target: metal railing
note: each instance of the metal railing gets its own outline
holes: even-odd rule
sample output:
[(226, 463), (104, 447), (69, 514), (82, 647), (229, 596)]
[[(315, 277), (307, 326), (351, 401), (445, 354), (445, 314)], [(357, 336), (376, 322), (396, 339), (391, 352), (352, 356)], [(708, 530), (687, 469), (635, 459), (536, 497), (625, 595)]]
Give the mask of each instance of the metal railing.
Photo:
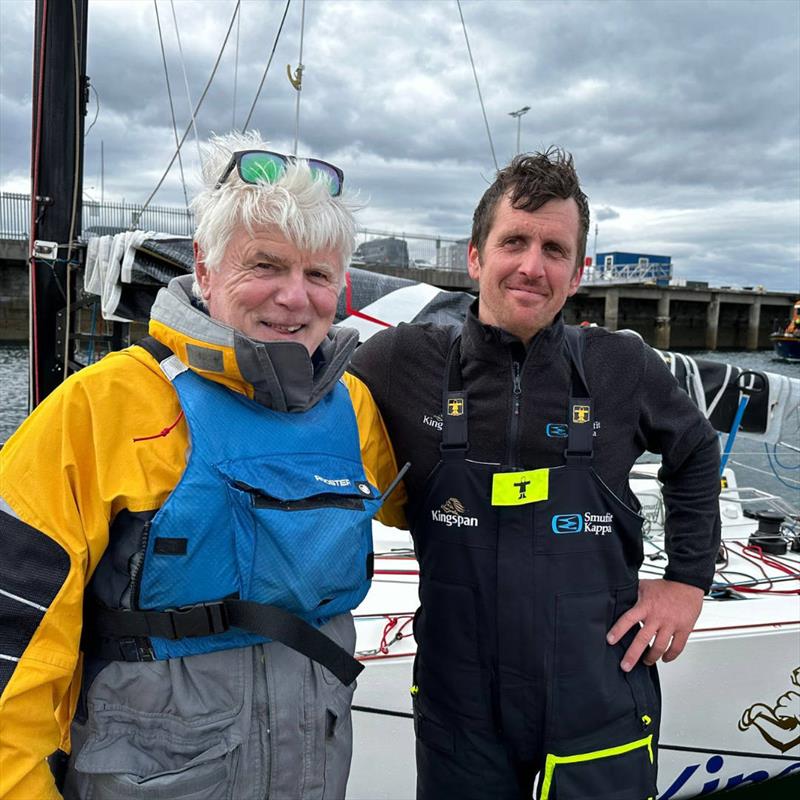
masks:
[(140, 230), (155, 231), (184, 236), (191, 236), (195, 228), (195, 222), (190, 210), (178, 207), (148, 206), (145, 210), (141, 205), (125, 203), (115, 203), (83, 202), (83, 236), (100, 235), (127, 230), (133, 227)]
[(582, 280), (582, 284), (654, 283), (658, 280), (670, 280), (672, 272), (672, 265), (659, 262), (653, 262), (646, 264), (632, 263), (628, 264), (598, 265), (588, 266), (585, 270)]
[(414, 269), (435, 269), (467, 272), (467, 239), (459, 239), (428, 234), (400, 233), (374, 229), (357, 228), (357, 244), (352, 263), (356, 265), (362, 262), (366, 265), (387, 266)]
[[(81, 234), (84, 239), (99, 235), (112, 234), (134, 228), (190, 237), (194, 231), (194, 220), (188, 209), (177, 207), (150, 206), (143, 211), (141, 205), (129, 203), (83, 201)], [(396, 253), (391, 259), (381, 261), (364, 258), (363, 262), (367, 267), (371, 264), (410, 268), (466, 271), (467, 240), (427, 234), (396, 232), (358, 227), (356, 246), (378, 239), (397, 239), (406, 244), (399, 248), (386, 248)], [(30, 194), (0, 192), (0, 240), (28, 240), (30, 226)], [(357, 252), (353, 264), (360, 263)]]
[[(84, 201), (82, 208), (82, 234), (84, 238), (127, 230), (134, 224), (136, 228), (173, 234), (191, 236), (194, 230), (194, 219), (186, 208), (151, 206), (143, 211), (143, 206), (139, 204)], [(30, 226), (31, 205), (29, 194), (0, 192), (0, 239), (13, 240), (28, 240)]]
[(10, 240), (27, 240), (30, 226), (30, 195), (26, 194), (2, 192), (0, 196), (0, 238)]

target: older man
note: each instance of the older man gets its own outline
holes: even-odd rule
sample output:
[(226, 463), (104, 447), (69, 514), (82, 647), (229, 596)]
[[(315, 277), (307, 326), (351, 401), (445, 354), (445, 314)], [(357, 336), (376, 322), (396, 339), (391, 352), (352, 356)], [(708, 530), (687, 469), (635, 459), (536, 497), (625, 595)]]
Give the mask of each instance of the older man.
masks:
[[(460, 331), (435, 325), (403, 326), (376, 335), (357, 351), (351, 369), (371, 387), (400, 459), (413, 463), (406, 479), (411, 527), (420, 564), (420, 608), (414, 625), (418, 646), (414, 687), (417, 741), (418, 797), (422, 800), (517, 800), (531, 797), (537, 772), (541, 799), (643, 800), (656, 795), (655, 747), (659, 729), (660, 703), (654, 662), (674, 659), (683, 649), (713, 575), (718, 542), (719, 455), (714, 431), (675, 382), (657, 354), (636, 338), (596, 328), (584, 331), (564, 326), (560, 309), (579, 288), (590, 212), (569, 155), (554, 149), (544, 154), (520, 156), (498, 174), (476, 209), (468, 259), (469, 274), (479, 282), (480, 296)], [(627, 483), (632, 465), (645, 448), (662, 454), (668, 564), (664, 579), (637, 582), (642, 553), (640, 508)], [(428, 422), (439, 414), (443, 422), (437, 431)]]
[[(397, 471), (379, 414), (364, 384), (342, 374), (358, 336), (330, 327), (355, 236), (352, 214), (341, 195), (343, 176), (339, 168), (315, 159), (299, 161), (270, 151), (256, 134), (214, 139), (204, 167), (205, 187), (196, 199), (195, 276), (174, 280), (153, 305), (148, 339), (72, 376), (25, 421), (3, 450), (0, 519), (0, 793), (4, 798), (57, 798), (58, 790), (45, 759), (59, 748), (71, 752), (63, 795), (84, 798), (343, 798), (351, 753), (350, 703), (358, 666), (352, 658), (356, 636), (350, 611), (365, 596), (371, 575), (371, 521)], [(403, 523), (399, 500), (379, 512), (388, 524)]]

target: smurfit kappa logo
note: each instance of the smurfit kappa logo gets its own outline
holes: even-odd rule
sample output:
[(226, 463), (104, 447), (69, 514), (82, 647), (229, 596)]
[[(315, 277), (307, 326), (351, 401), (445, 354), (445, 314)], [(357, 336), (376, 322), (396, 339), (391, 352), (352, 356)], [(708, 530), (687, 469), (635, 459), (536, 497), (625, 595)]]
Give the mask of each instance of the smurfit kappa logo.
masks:
[(599, 514), (588, 512), (582, 514), (572, 514), (554, 515), (551, 519), (551, 530), (557, 534), (569, 534), (590, 533), (597, 536), (602, 536), (613, 533), (613, 513)]
[(462, 502), (457, 499), (451, 497), (438, 509), (431, 509), (431, 517), (434, 522), (444, 524), (450, 527), (454, 526), (459, 527), (476, 527), (478, 524), (478, 518), (473, 516), (469, 516)]
[(568, 514), (564, 515), (553, 515), (551, 522), (552, 531), (557, 534), (568, 534), (581, 533), (583, 530), (583, 517), (579, 514)]
[[(569, 426), (565, 423), (547, 423), (545, 427), (545, 435), (549, 438), (568, 438), (569, 434)], [(596, 420), (592, 422), (593, 436), (597, 437), (602, 424)]]
[(551, 423), (546, 424), (546, 436), (549, 438), (568, 438), (568, 428), (567, 424)]

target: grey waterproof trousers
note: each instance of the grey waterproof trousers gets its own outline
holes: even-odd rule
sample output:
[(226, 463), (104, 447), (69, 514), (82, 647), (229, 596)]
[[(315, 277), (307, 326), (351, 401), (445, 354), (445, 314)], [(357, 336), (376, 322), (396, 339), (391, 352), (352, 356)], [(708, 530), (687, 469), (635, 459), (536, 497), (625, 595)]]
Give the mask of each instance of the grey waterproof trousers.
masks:
[[(103, 668), (92, 682), (86, 697), (88, 715), (85, 724), (72, 724), (72, 752), (64, 788), (65, 799), (91, 800), (344, 800), (352, 752), (351, 702), (354, 686), (345, 687), (325, 668), (281, 644), (275, 643), (149, 663), (112, 662)], [(355, 645), (355, 629), (350, 613), (335, 618), (321, 630), (352, 653)]]

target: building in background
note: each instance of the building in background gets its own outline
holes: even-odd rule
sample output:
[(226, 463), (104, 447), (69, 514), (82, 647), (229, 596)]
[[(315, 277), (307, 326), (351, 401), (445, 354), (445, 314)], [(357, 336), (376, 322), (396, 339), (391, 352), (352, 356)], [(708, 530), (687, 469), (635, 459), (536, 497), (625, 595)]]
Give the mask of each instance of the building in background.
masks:
[(436, 260), (436, 266), (441, 269), (467, 271), (467, 257), (469, 238), (465, 238), (459, 240), (454, 243), (443, 246), (437, 251)]
[(407, 244), (404, 239), (390, 237), (369, 240), (360, 244), (355, 250), (353, 264), (362, 263), (367, 266), (378, 265), (405, 268), (409, 267), (409, 256)]
[(668, 286), (672, 277), (672, 269), (671, 256), (658, 255), (613, 251), (615, 252), (597, 253), (594, 275), (596, 281), (652, 282), (660, 286)]

